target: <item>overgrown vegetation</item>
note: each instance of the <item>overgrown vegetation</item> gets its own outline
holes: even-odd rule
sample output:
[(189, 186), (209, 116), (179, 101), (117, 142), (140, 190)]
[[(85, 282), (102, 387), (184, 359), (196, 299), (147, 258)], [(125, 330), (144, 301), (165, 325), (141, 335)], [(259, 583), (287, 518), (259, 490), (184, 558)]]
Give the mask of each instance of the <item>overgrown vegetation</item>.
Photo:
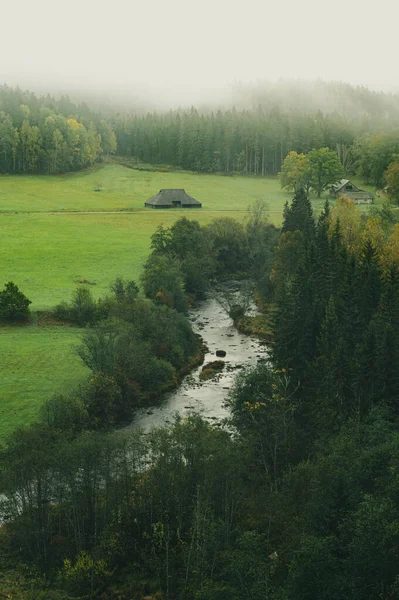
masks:
[[(268, 222), (266, 205), (259, 203), (249, 209), (245, 222), (241, 223), (226, 217), (216, 219), (207, 226), (201, 228), (199, 223), (183, 217), (168, 229), (160, 225), (151, 239), (152, 252), (145, 265), (142, 277), (143, 289), (147, 296), (162, 304), (166, 304), (183, 313), (187, 308), (186, 296), (199, 299), (203, 298), (206, 291), (219, 280), (244, 277), (253, 280), (264, 293), (267, 289), (269, 276), (271, 271), (275, 244), (278, 238), (278, 229)], [(252, 297), (253, 285), (249, 284), (243, 287), (242, 294), (230, 294), (226, 291), (220, 300), (226, 310), (234, 320), (244, 315)]]
[[(81, 287), (76, 290), (70, 305), (64, 304), (56, 308), (56, 317), (86, 328), (78, 353), (84, 363), (91, 371), (92, 375), (87, 384), (81, 386), (67, 397), (61, 397), (55, 404), (64, 403), (70, 405), (73, 413), (79, 408), (78, 413), (85, 423), (85, 427), (96, 428), (118, 424), (131, 419), (134, 409), (157, 396), (163, 391), (177, 383), (180, 370), (201, 360), (201, 348), (191, 329), (188, 320), (173, 309), (161, 302), (156, 303), (139, 298), (139, 289), (134, 281), (126, 281), (118, 277), (111, 286), (111, 295), (100, 302), (95, 303), (89, 289)], [(50, 402), (51, 411), (55, 405)]]

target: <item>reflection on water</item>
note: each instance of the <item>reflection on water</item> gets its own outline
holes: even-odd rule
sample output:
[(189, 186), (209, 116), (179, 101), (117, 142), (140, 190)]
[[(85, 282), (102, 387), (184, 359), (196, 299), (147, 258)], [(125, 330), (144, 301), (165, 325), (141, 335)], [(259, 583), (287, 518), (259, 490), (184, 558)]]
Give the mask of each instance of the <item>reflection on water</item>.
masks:
[(199, 378), (202, 366), (198, 368), (185, 377), (181, 384), (175, 391), (165, 394), (161, 405), (151, 408), (140, 409), (136, 414), (133, 422), (129, 427), (139, 426), (146, 430), (172, 421), (176, 412), (183, 416), (193, 412), (200, 412), (205, 418), (215, 422), (229, 416), (229, 410), (226, 404), (227, 397), (237, 375), (243, 367), (256, 364), (257, 360), (267, 358), (267, 348), (256, 339), (239, 333), (234, 327), (230, 318), (214, 298), (209, 298), (190, 312), (190, 318), (194, 331), (200, 334), (209, 350), (205, 356), (205, 363), (215, 360), (220, 360), (216, 356), (216, 350), (225, 350), (226, 354), (224, 371), (211, 380), (201, 382)]

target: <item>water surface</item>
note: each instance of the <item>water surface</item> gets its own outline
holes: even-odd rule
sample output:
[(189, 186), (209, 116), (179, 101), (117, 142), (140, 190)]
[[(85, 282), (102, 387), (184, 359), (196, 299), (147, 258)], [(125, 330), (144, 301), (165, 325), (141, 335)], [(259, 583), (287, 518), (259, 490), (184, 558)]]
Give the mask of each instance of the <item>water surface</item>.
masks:
[[(129, 427), (139, 426), (146, 430), (157, 426), (161, 426), (172, 421), (176, 413), (185, 416), (193, 412), (200, 412), (204, 418), (217, 422), (229, 416), (230, 411), (226, 403), (235, 378), (242, 369), (248, 366), (255, 365), (258, 360), (267, 358), (267, 347), (256, 338), (242, 334), (236, 330), (230, 318), (217, 301), (213, 295), (203, 302), (196, 308), (190, 311), (189, 317), (194, 331), (200, 334), (208, 349), (205, 358), (204, 364), (216, 360), (223, 360), (225, 364), (224, 371), (212, 379), (202, 382), (199, 377), (203, 364), (185, 377), (179, 387), (175, 390), (166, 394), (158, 406), (138, 410), (132, 423)], [(220, 359), (215, 355), (217, 350), (226, 350), (226, 356)]]

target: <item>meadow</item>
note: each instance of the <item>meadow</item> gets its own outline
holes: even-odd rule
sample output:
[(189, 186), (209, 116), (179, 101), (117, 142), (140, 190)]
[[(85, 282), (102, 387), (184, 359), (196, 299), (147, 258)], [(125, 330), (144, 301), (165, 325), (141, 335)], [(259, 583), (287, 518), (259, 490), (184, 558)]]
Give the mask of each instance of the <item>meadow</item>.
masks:
[(31, 422), (37, 419), (40, 406), (46, 398), (58, 391), (66, 392), (76, 385), (88, 374), (88, 370), (76, 354), (75, 347), (79, 345), (81, 329), (69, 327), (36, 327), (32, 326), (20, 327), (2, 327), (0, 336), (0, 438), (10, 432), (19, 425)]
[[(116, 164), (101, 164), (77, 173), (52, 176), (40, 175), (0, 175), (0, 211), (23, 212), (80, 211), (120, 211), (144, 209), (144, 202), (163, 188), (183, 188), (203, 204), (203, 210), (245, 210), (250, 203), (260, 199), (268, 201), (270, 210), (279, 213), (289, 194), (281, 190), (277, 177), (266, 178), (195, 174), (184, 172), (139, 171)], [(102, 191), (95, 191), (99, 186)]]
[[(115, 164), (104, 164), (79, 173), (57, 176), (0, 176), (0, 222), (1, 284), (13, 280), (32, 302), (32, 312), (50, 309), (63, 300), (68, 300), (82, 279), (87, 280), (94, 297), (101, 298), (108, 293), (109, 285), (117, 276), (138, 280), (142, 266), (149, 252), (151, 235), (159, 224), (170, 226), (178, 217), (187, 216), (205, 224), (218, 217), (246, 218), (247, 207), (259, 200), (267, 202), (271, 222), (281, 224), (284, 202), (292, 197), (291, 193), (282, 191), (277, 178), (233, 177), (172, 172), (168, 173), (137, 171)], [(36, 419), (40, 405), (52, 394), (68, 390), (88, 373), (73, 350), (79, 341), (79, 330), (65, 327), (42, 327), (30, 326), (0, 329), (0, 436), (7, 434), (15, 427)], [(182, 188), (203, 203), (203, 208), (197, 211), (144, 209), (144, 202), (162, 188)], [(314, 200), (316, 213), (325, 201)], [(101, 191), (94, 191), (101, 184)]]

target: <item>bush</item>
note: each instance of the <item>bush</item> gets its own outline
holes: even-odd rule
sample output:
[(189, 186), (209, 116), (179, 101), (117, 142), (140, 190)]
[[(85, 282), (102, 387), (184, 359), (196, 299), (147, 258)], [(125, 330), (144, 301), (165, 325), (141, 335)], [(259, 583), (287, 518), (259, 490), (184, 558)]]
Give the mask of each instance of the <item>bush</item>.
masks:
[(124, 402), (121, 390), (114, 378), (100, 373), (94, 373), (90, 380), (83, 396), (83, 400), (85, 407), (92, 422), (95, 427), (100, 427), (112, 425), (125, 419), (131, 416), (131, 412)]
[(187, 305), (184, 284), (184, 277), (179, 264), (178, 260), (171, 260), (170, 256), (165, 256), (158, 254), (151, 254), (145, 264), (141, 280), (144, 292), (148, 298), (150, 298), (160, 304), (163, 304), (175, 309), (179, 312), (187, 312)]
[(150, 343), (152, 353), (158, 358), (165, 359), (169, 361), (176, 369), (180, 369), (191, 356), (195, 354), (198, 344), (187, 318), (183, 315), (171, 310), (166, 306), (159, 306), (153, 303), (146, 301), (137, 301), (132, 314), (132, 324), (134, 327), (135, 335), (141, 340)]
[(84, 287), (78, 287), (75, 291), (73, 295), (71, 304), (64, 302), (55, 307), (55, 314), (58, 319), (65, 322), (71, 322), (83, 327), (89, 324), (93, 324), (109, 315), (104, 313), (101, 303), (97, 304), (94, 299), (89, 289)]
[(89, 323), (95, 322), (96, 304), (90, 291), (86, 288), (80, 287), (75, 292), (72, 301), (72, 313), (74, 317), (74, 321), (80, 326), (84, 326)]
[(117, 278), (110, 287), (112, 293), (112, 297), (106, 298), (104, 304), (108, 305), (108, 314), (124, 320), (130, 321), (132, 312), (134, 310), (134, 306), (139, 293), (139, 288), (133, 280), (127, 281), (120, 278)]
[(87, 552), (83, 551), (76, 557), (76, 561), (72, 562), (68, 559), (64, 559), (64, 567), (60, 574), (60, 579), (72, 593), (77, 594), (82, 598), (89, 598), (98, 597), (111, 578), (112, 574), (104, 560), (94, 560)]
[(65, 396), (61, 395), (57, 395), (47, 400), (40, 410), (41, 419), (47, 426), (66, 431), (79, 432), (87, 428), (89, 424), (89, 419), (87, 410), (80, 396), (79, 391)]
[(206, 380), (211, 378), (222, 371), (223, 371), (225, 365), (224, 361), (223, 361), (217, 360), (219, 361), (214, 361), (207, 364), (203, 366), (202, 370), (199, 376), (201, 380)]
[(28, 319), (30, 314), (29, 307), (31, 302), (19, 289), (13, 282), (8, 282), (5, 286), (4, 290), (0, 292), (0, 320), (9, 322), (16, 321), (23, 321)]
[(132, 280), (130, 281), (126, 281), (118, 277), (110, 287), (111, 290), (115, 297), (116, 301), (120, 303), (124, 303), (133, 304), (138, 296), (139, 289), (136, 283)]

